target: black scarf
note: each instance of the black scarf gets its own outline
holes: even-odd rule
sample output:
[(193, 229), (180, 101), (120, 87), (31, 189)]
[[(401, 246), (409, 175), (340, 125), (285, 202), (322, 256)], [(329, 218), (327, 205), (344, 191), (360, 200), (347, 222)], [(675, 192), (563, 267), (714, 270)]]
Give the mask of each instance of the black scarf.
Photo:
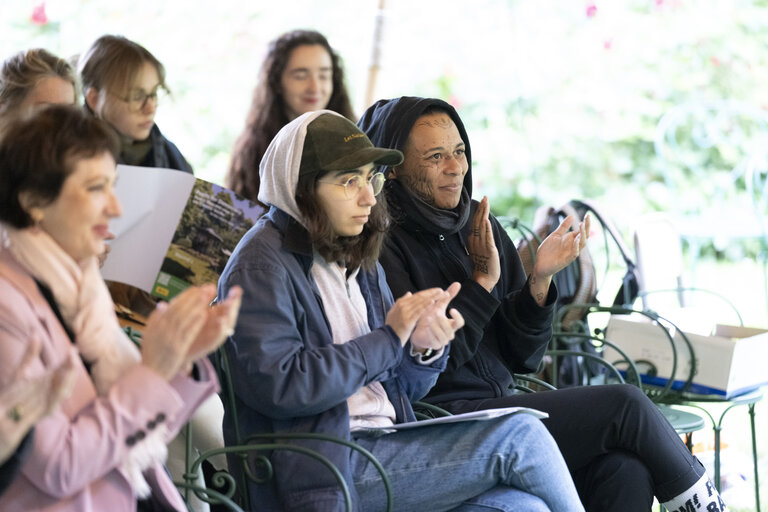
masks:
[(455, 234), (463, 228), (468, 220), (470, 211), (470, 198), (466, 187), (462, 189), (460, 201), (456, 208), (449, 210), (437, 208), (426, 203), (396, 179), (389, 179), (386, 183), (386, 194), (393, 220), (397, 223), (403, 222), (414, 227), (418, 230), (436, 234)]

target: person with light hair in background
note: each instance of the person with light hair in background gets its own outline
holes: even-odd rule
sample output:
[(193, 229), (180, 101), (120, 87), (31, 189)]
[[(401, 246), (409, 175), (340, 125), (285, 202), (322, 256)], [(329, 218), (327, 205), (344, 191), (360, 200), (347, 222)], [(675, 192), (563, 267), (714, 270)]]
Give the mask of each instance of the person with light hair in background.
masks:
[[(6, 126), (18, 117), (28, 115), (42, 106), (53, 104), (73, 104), (77, 102), (78, 93), (75, 72), (69, 62), (42, 48), (35, 48), (15, 53), (5, 60), (0, 68), (0, 138), (2, 138)], [(4, 230), (0, 227), (0, 249), (5, 245)], [(109, 251), (107, 246), (105, 253)]]
[(65, 60), (42, 48), (35, 48), (19, 52), (7, 58), (0, 68), (0, 137), (4, 127), (19, 115), (26, 115), (41, 105), (54, 104), (76, 104), (78, 94), (75, 73), (71, 65)]
[(162, 95), (168, 92), (164, 66), (155, 56), (140, 44), (118, 35), (103, 35), (93, 42), (89, 48), (79, 57), (78, 71), (82, 84), (85, 103), (87, 110), (110, 125), (120, 137), (121, 146), (118, 163), (147, 167), (169, 168), (192, 173), (192, 168), (175, 145), (162, 134), (154, 120)]

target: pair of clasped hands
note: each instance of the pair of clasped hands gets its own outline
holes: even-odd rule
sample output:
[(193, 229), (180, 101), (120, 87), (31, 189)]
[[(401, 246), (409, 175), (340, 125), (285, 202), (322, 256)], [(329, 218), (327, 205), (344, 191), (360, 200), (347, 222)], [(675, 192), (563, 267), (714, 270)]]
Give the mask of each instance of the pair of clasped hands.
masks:
[[(188, 288), (168, 303), (160, 302), (149, 318), (142, 336), (142, 362), (168, 381), (180, 371), (190, 372), (194, 362), (217, 349), (234, 331), (242, 296), (242, 288), (234, 287), (224, 301), (211, 308), (210, 303), (216, 296), (216, 289), (214, 285), (208, 284), (201, 286)], [(110, 251), (110, 245), (106, 243), (104, 252), (98, 256), (98, 265), (102, 267)], [(113, 240), (116, 236), (110, 232), (106, 235), (105, 241)]]
[[(210, 303), (216, 296), (215, 285), (205, 285), (198, 287), (190, 287), (168, 303), (160, 303), (150, 316), (143, 334), (141, 353), (142, 363), (168, 381), (181, 372), (190, 373), (195, 362), (218, 348), (233, 332), (240, 306), (242, 290), (235, 286), (223, 302), (211, 308)], [(59, 366), (34, 376), (27, 376), (29, 370), (40, 357), (42, 343), (34, 337), (29, 343), (21, 361), (5, 387), (0, 392), (0, 464), (11, 456), (28, 431), (41, 419), (54, 411), (62, 400), (68, 397), (74, 385), (77, 354), (75, 349)]]
[(454, 307), (447, 313), (451, 316), (446, 316), (446, 309), (451, 300), (458, 294), (461, 285), (456, 281), (446, 289), (432, 288), (413, 293), (409, 292), (397, 299), (387, 315), (385, 323), (393, 329), (404, 347), (409, 338), (414, 350), (425, 355), (441, 349), (453, 340), (456, 331), (464, 326), (464, 318)]
[(217, 349), (234, 331), (242, 298), (242, 289), (236, 286), (231, 289), (226, 299), (212, 307), (211, 303), (216, 296), (216, 288), (212, 283), (201, 286), (188, 288), (169, 302), (160, 302), (149, 317), (143, 333), (141, 347), (142, 363), (167, 380), (171, 379), (180, 372), (190, 373), (194, 362), (206, 356)]

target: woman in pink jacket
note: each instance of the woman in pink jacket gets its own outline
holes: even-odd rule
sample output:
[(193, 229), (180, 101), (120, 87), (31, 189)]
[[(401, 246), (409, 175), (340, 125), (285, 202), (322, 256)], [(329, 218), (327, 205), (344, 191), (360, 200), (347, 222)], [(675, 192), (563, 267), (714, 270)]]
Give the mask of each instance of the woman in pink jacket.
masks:
[[(191, 288), (169, 303), (161, 305), (149, 319), (139, 351), (119, 328), (110, 297), (98, 271), (97, 256), (102, 253), (110, 219), (122, 212), (114, 192), (115, 158), (120, 146), (114, 134), (101, 122), (71, 106), (51, 106), (11, 125), (0, 143), (0, 221), (7, 233), (6, 246), (0, 250), (0, 388), (6, 387), (31, 344), (40, 344), (39, 357), (26, 367), (25, 377), (31, 377), (71, 361), (75, 375), (72, 393), (47, 417), (37, 423), (23, 463), (0, 500), (0, 510), (90, 511), (185, 510), (184, 502), (162, 467), (167, 443), (205, 398), (217, 391), (217, 380), (205, 356), (217, 347), (231, 330), (239, 310), (240, 290), (236, 290), (217, 308), (207, 306), (216, 292), (212, 286)], [(17, 417), (24, 418), (24, 402), (13, 406)]]

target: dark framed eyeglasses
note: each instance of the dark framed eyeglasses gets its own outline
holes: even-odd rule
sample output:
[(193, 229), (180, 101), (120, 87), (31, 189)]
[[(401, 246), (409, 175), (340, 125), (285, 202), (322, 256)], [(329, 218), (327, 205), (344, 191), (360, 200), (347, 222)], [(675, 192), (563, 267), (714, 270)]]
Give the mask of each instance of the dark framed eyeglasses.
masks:
[(149, 101), (152, 101), (155, 106), (157, 106), (161, 100), (166, 94), (165, 89), (161, 87), (157, 87), (152, 92), (148, 93), (142, 90), (138, 90), (131, 93), (126, 97), (114, 96), (117, 98), (126, 103), (127, 103), (129, 110), (136, 112), (143, 110)]

